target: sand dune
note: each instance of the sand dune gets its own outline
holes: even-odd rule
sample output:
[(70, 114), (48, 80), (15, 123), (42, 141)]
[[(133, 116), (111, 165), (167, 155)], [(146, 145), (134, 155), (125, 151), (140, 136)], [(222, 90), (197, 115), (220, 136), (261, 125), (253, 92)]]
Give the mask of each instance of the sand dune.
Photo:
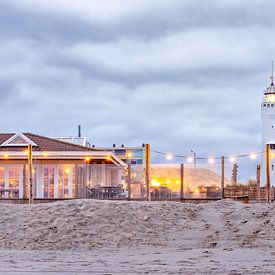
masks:
[[(269, 206), (264, 204), (246, 205), (229, 200), (196, 205), (173, 202), (134, 202), (112, 201), (76, 200), (71, 201), (34, 205), (18, 205), (0, 204), (0, 247), (2, 255), (1, 261), (11, 253), (17, 257), (18, 266), (6, 264), (6, 271), (15, 270), (23, 274), (23, 270), (30, 270), (26, 267), (24, 255), (27, 255), (27, 263), (31, 257), (36, 258), (46, 254), (55, 255), (54, 260), (58, 259), (70, 262), (70, 266), (80, 272), (83, 268), (81, 262), (73, 261), (74, 256), (79, 259), (84, 256), (86, 268), (109, 272), (113, 267), (116, 272), (124, 270), (126, 274), (135, 270), (135, 266), (145, 261), (142, 270), (147, 271), (154, 266), (154, 272), (159, 272), (172, 270), (176, 273), (181, 270), (198, 272), (204, 270), (213, 271), (222, 265), (224, 271), (233, 273), (235, 262), (247, 272), (265, 270), (269, 272), (275, 270), (274, 264), (275, 250), (275, 210), (274, 205)], [(40, 270), (42, 266), (46, 271), (42, 258), (39, 266), (32, 266), (32, 271)], [(67, 274), (66, 265), (60, 265), (59, 269)], [(166, 262), (165, 269), (160, 262)], [(237, 253), (242, 261), (238, 262)], [(56, 264), (51, 271), (56, 271)], [(87, 255), (91, 255), (88, 261)], [(102, 262), (103, 258), (108, 260)]]
[(246, 205), (228, 200), (199, 205), (191, 204), (183, 204), (175, 202), (137, 202), (81, 200), (59, 202), (50, 204), (28, 205), (18, 205), (0, 204), (1, 213), (0, 222), (0, 248), (29, 249), (59, 249), (63, 250), (88, 249), (103, 247), (115, 247), (168, 246), (172, 245), (189, 248), (203, 248), (211, 246), (216, 246), (221, 248), (240, 247), (254, 247), (263, 246), (275, 248), (274, 220), (275, 208), (264, 205)]

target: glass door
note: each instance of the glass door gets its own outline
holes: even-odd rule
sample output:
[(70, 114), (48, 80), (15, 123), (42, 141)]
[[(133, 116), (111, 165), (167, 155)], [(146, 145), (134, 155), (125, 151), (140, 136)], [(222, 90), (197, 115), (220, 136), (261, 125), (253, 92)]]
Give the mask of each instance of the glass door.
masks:
[(54, 183), (55, 171), (55, 167), (53, 166), (44, 166), (43, 171), (43, 198), (54, 198)]

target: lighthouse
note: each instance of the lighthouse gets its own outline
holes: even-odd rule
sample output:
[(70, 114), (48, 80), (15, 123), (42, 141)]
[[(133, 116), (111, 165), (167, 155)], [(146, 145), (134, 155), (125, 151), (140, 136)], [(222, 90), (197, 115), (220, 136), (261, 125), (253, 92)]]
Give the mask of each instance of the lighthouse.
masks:
[[(267, 143), (269, 144), (271, 153), (270, 166), (270, 179), (271, 185), (275, 185), (275, 159), (271, 157), (274, 155), (275, 151), (275, 88), (274, 84), (273, 63), (272, 61), (272, 73), (270, 78), (271, 82), (269, 86), (264, 92), (264, 97), (263, 101), (261, 105), (262, 121), (262, 151), (265, 152)], [(266, 158), (264, 152), (262, 159), (262, 182), (265, 183), (266, 181)]]

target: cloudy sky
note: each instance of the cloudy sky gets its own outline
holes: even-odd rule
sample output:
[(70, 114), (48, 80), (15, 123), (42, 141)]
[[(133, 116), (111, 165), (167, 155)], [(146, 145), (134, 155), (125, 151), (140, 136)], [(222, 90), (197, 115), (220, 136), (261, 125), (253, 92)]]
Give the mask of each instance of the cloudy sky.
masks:
[(193, 149), (201, 156), (238, 154), (260, 150), (261, 138), (261, 128), (260, 107), (263, 91), (269, 84), (271, 60), (275, 58), (275, 21), (274, 16), (275, 4), (274, 0), (206, 0), (202, 1), (180, 0), (80, 0), (76, 1), (60, 0), (0, 0), (0, 46), (1, 132), (28, 131), (50, 136), (76, 135), (77, 124), (82, 124), (84, 134), (88, 136), (92, 144), (100, 146), (115, 144), (138, 145), (147, 141), (156, 150), (187, 154)]

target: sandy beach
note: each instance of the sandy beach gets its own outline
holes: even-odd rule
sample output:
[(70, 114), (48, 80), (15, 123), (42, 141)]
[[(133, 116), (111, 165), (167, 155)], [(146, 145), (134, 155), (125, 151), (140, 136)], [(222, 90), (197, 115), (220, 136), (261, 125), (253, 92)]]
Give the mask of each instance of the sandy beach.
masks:
[(247, 205), (228, 200), (203, 204), (187, 204), (172, 202), (141, 202), (79, 200), (33, 205), (22, 205), (0, 204), (1, 213), (0, 224), (1, 274), (148, 274), (271, 274), (275, 273), (275, 264), (274, 205), (258, 204)]

